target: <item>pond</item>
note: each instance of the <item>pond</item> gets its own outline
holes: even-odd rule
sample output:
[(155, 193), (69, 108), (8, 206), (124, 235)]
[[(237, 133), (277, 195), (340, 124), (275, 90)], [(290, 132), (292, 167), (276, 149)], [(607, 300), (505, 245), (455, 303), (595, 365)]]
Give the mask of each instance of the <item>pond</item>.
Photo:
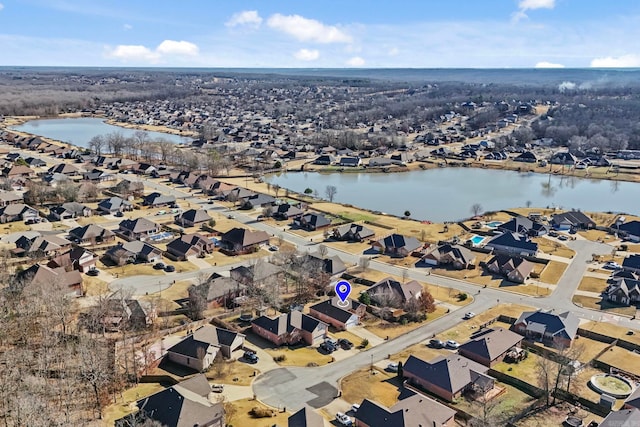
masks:
[(488, 169), (450, 167), (399, 173), (338, 173), (324, 174), (312, 172), (291, 172), (265, 177), (269, 183), (298, 192), (303, 192), (308, 188), (317, 192), (319, 197), (326, 198), (326, 186), (335, 186), (337, 190), (334, 201), (401, 216), (408, 210), (412, 218), (437, 222), (457, 220), (470, 217), (473, 204), (480, 204), (483, 212), (527, 206), (540, 207), (554, 207), (592, 211), (638, 213), (640, 193), (640, 183), (587, 179), (552, 175)]
[[(61, 141), (80, 147), (88, 148), (88, 143), (94, 136), (110, 134), (116, 132), (121, 134), (125, 137), (133, 137), (138, 130), (134, 129), (125, 128), (105, 123), (103, 119), (97, 118), (69, 118), (65, 119), (52, 119), (32, 120), (20, 125), (12, 127), (11, 129)], [(176, 143), (189, 143), (191, 139), (176, 135), (158, 132), (146, 131), (150, 140), (164, 139)]]

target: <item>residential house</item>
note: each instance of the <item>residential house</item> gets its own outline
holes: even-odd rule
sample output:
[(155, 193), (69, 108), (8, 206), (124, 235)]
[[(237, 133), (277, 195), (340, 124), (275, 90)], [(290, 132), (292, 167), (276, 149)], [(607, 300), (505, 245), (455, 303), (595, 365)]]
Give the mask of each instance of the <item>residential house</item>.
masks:
[(535, 237), (536, 236), (541, 236), (547, 234), (549, 230), (548, 226), (540, 222), (532, 220), (523, 216), (518, 216), (502, 224), (498, 225), (497, 229), (503, 232), (508, 232), (517, 233), (522, 235)]
[(159, 207), (173, 205), (175, 204), (176, 200), (175, 196), (171, 195), (165, 195), (158, 192), (155, 192), (143, 197), (143, 205), (151, 207)]
[(318, 319), (332, 326), (338, 330), (346, 330), (359, 324), (359, 319), (366, 313), (366, 306), (348, 298), (344, 303), (337, 297), (333, 297), (309, 307), (309, 315)]
[(133, 210), (133, 206), (130, 202), (126, 201), (119, 197), (110, 197), (110, 198), (103, 200), (98, 203), (98, 210), (104, 214), (115, 214), (119, 212), (124, 212)]
[(558, 314), (552, 312), (539, 310), (523, 312), (512, 326), (513, 330), (528, 339), (537, 341), (541, 341), (545, 344), (560, 348), (569, 348), (576, 335), (579, 324), (579, 318), (569, 311)]
[(95, 254), (81, 247), (77, 246), (69, 251), (51, 259), (48, 263), (47, 266), (53, 269), (61, 267), (65, 269), (66, 271), (77, 270), (83, 273), (95, 268), (97, 258)]
[(83, 295), (83, 290), (82, 286), (83, 280), (78, 270), (67, 271), (63, 268), (51, 268), (42, 264), (35, 264), (30, 267), (17, 274), (16, 278), (26, 284), (34, 284), (46, 286), (58, 285), (68, 287), (73, 291), (74, 295), (79, 296)]
[(241, 266), (235, 267), (230, 270), (230, 277), (240, 283), (246, 286), (263, 287), (268, 287), (277, 285), (283, 282), (285, 276), (285, 272), (283, 268), (277, 265), (267, 262), (259, 261), (254, 264), (247, 266)]
[(116, 175), (102, 171), (104, 170), (94, 168), (90, 171), (83, 173), (83, 180), (95, 182), (99, 182), (112, 181), (116, 179)]
[(362, 158), (358, 157), (345, 156), (340, 158), (338, 165), (342, 167), (357, 167), (361, 166), (362, 162)]
[(69, 236), (71, 240), (79, 244), (98, 244), (107, 243), (115, 240), (115, 233), (98, 225), (92, 224), (87, 224), (89, 225), (74, 228), (69, 231)]
[(481, 391), (485, 393), (493, 388), (496, 380), (487, 374), (489, 368), (472, 360), (457, 354), (451, 354), (446, 356), (439, 356), (427, 362), (411, 355), (403, 366), (403, 377), (412, 385), (417, 386), (447, 401), (453, 401), (467, 391)]
[(475, 361), (487, 367), (491, 367), (503, 360), (506, 353), (511, 349), (515, 347), (519, 347), (523, 338), (521, 335), (504, 328), (498, 327), (499, 328), (483, 329), (471, 336), (470, 340), (462, 344), (459, 348), (458, 353), (467, 358)]
[(222, 244), (227, 250), (233, 254), (242, 254), (257, 251), (261, 245), (268, 244), (270, 238), (269, 234), (263, 231), (252, 231), (242, 228), (234, 228), (223, 234), (220, 238)]
[(476, 258), (475, 254), (469, 249), (460, 245), (454, 245), (446, 243), (446, 244), (436, 246), (428, 251), (422, 258), (423, 263), (436, 266), (450, 266), (455, 269), (464, 269), (473, 268)]
[(213, 241), (197, 233), (191, 234), (184, 234), (167, 244), (167, 251), (171, 258), (181, 261), (185, 261), (191, 257), (199, 257), (209, 253), (212, 253), (214, 249), (214, 245)]
[(623, 269), (631, 272), (640, 273), (640, 256), (639, 254), (635, 254), (627, 257), (623, 260), (622, 267)]
[(246, 287), (241, 283), (230, 277), (224, 276), (214, 272), (204, 283), (190, 286), (188, 290), (190, 299), (199, 298), (206, 302), (207, 308), (222, 307), (230, 306), (234, 299), (242, 296)]
[(518, 162), (535, 163), (536, 163), (538, 159), (534, 153), (529, 151), (525, 151), (514, 158), (513, 160)]
[(493, 273), (504, 276), (508, 280), (515, 283), (523, 283), (527, 279), (534, 268), (534, 264), (531, 262), (519, 256), (514, 256), (506, 254), (497, 254), (488, 261), (486, 263), (486, 268)]
[(298, 217), (293, 221), (296, 226), (304, 229), (308, 231), (315, 231), (327, 227), (331, 225), (331, 220), (327, 218), (322, 214), (309, 213)]
[(399, 234), (392, 234), (371, 244), (373, 249), (392, 256), (405, 257), (422, 248), (423, 244), (415, 238), (411, 237), (407, 237)]
[(599, 427), (635, 427), (640, 426), (640, 410), (633, 408), (628, 409), (622, 409), (615, 411), (610, 412), (604, 419), (600, 422)]
[(326, 256), (324, 257), (318, 253), (310, 253), (305, 255), (304, 264), (309, 267), (310, 271), (317, 272), (321, 272), (335, 278), (341, 276), (346, 270), (346, 266), (342, 260), (336, 255), (330, 257)]
[(5, 223), (19, 221), (25, 221), (34, 220), (38, 218), (39, 214), (37, 210), (23, 203), (17, 203), (13, 204), (9, 204), (0, 208), (0, 223)]
[(204, 209), (189, 209), (175, 217), (175, 223), (183, 227), (192, 227), (200, 225), (212, 219)]
[(77, 167), (72, 164), (68, 163), (60, 163), (49, 168), (47, 173), (51, 175), (56, 174), (60, 174), (70, 176), (78, 175), (80, 171)]
[(288, 422), (287, 427), (324, 427), (326, 426), (324, 418), (318, 413), (313, 411), (311, 407), (306, 405), (288, 418)]
[(80, 203), (74, 202), (68, 202), (50, 209), (50, 216), (52, 219), (57, 221), (82, 217), (88, 217), (92, 215), (92, 210), (86, 206)]
[(615, 231), (626, 239), (632, 242), (636, 243), (640, 242), (640, 221), (633, 220), (620, 224), (616, 224), (610, 228)]
[(640, 280), (627, 278), (619, 278), (617, 279), (613, 279), (613, 283), (609, 285), (605, 292), (605, 298), (610, 301), (618, 304), (625, 305), (637, 304), (640, 300)]
[(0, 207), (4, 207), (11, 204), (23, 203), (23, 195), (12, 191), (0, 190)]
[(287, 220), (293, 218), (301, 217), (304, 213), (300, 207), (292, 205), (286, 203), (284, 204), (278, 205), (274, 212), (272, 216), (276, 219), (283, 220)]
[(120, 222), (118, 232), (124, 236), (132, 240), (143, 240), (150, 236), (159, 232), (161, 227), (158, 224), (143, 217), (133, 219), (126, 219)]
[(538, 247), (537, 243), (531, 242), (527, 237), (517, 233), (510, 232), (506, 232), (492, 238), (485, 244), (485, 248), (490, 248), (497, 252), (502, 252), (510, 254), (526, 256), (535, 256), (538, 251)]
[(13, 253), (21, 256), (24, 255), (34, 258), (50, 257), (59, 255), (69, 250), (71, 246), (71, 242), (61, 237), (54, 235), (40, 235), (30, 238), (24, 235), (15, 241), (16, 247), (13, 251)]
[(360, 224), (351, 223), (336, 227), (333, 231), (333, 237), (339, 240), (359, 242), (372, 238), (376, 235), (374, 231)]
[(553, 154), (549, 162), (553, 164), (565, 165), (569, 165), (574, 166), (577, 162), (577, 158), (572, 154), (568, 152), (558, 152)]
[(108, 297), (104, 304), (104, 313), (100, 322), (105, 331), (115, 332), (125, 329), (129, 329), (140, 330), (152, 325), (157, 317), (156, 311), (153, 305), (149, 302), (123, 297), (120, 292), (116, 292)]
[(29, 178), (35, 177), (35, 171), (29, 167), (25, 165), (19, 165), (15, 164), (8, 167), (3, 170), (3, 176), (11, 180), (23, 180)]
[(240, 209), (247, 210), (258, 208), (262, 208), (272, 206), (276, 203), (276, 199), (272, 196), (260, 193), (256, 193), (243, 199), (241, 204)]
[(261, 316), (252, 321), (252, 331), (262, 337), (279, 346), (285, 344), (292, 345), (302, 341), (309, 345), (313, 345), (321, 341), (326, 337), (328, 330), (328, 324), (296, 310), (282, 314), (274, 318), (270, 318), (266, 316)]
[(138, 240), (134, 240), (122, 243), (117, 246), (113, 247), (106, 251), (105, 258), (109, 260), (119, 267), (128, 263), (134, 263), (139, 261), (143, 262), (154, 263), (158, 262), (162, 260), (162, 251), (154, 246)]
[(559, 230), (578, 230), (591, 229), (596, 227), (596, 223), (590, 217), (579, 211), (570, 211), (565, 213), (555, 214), (552, 217), (551, 224), (554, 229)]
[(244, 343), (245, 335), (225, 329), (219, 328), (209, 324), (205, 324), (197, 329), (182, 340), (167, 350), (167, 357), (170, 361), (195, 370), (201, 372), (208, 369), (213, 362), (219, 351), (224, 358), (231, 358), (233, 352), (243, 347)]
[(389, 277), (384, 279), (383, 279), (370, 287), (365, 292), (369, 294), (371, 300), (379, 304), (399, 308), (401, 307), (410, 300), (419, 298), (423, 290), (422, 285), (414, 280), (403, 283)]
[(323, 154), (316, 158), (313, 163), (317, 165), (331, 165), (336, 163), (336, 159), (335, 156), (328, 154)]
[(198, 375), (137, 401), (138, 412), (115, 421), (115, 427), (126, 427), (134, 425), (141, 425), (148, 419), (155, 421), (165, 427), (225, 427), (224, 405), (220, 402), (212, 402), (209, 398), (211, 387), (205, 375)]
[(377, 403), (367, 399), (363, 400), (355, 415), (355, 426), (358, 427), (438, 427), (454, 427), (457, 425), (455, 421), (456, 411), (420, 393), (413, 393), (410, 396), (398, 401), (394, 406), (387, 408)]

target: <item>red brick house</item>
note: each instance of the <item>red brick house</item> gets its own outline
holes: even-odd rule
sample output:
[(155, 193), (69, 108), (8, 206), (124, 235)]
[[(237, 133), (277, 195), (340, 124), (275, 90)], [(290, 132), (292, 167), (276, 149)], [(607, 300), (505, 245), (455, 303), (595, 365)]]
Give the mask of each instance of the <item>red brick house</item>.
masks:
[(253, 332), (278, 346), (295, 344), (302, 341), (309, 345), (313, 345), (321, 341), (326, 337), (328, 329), (328, 324), (303, 313), (299, 311), (293, 311), (274, 318), (262, 316), (252, 321), (252, 328)]

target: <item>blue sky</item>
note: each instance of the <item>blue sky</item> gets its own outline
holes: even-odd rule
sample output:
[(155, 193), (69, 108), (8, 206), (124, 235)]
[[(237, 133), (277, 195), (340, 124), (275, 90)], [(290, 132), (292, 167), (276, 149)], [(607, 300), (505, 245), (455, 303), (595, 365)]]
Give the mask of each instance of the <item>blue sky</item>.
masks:
[(422, 68), (475, 67), (487, 68), (520, 67), (640, 67), (640, 2), (636, 0), (603, 1), (599, 0), (318, 0), (208, 1), (128, 0), (99, 1), (83, 0), (0, 0), (0, 65), (98, 66), (261, 67), (418, 67)]

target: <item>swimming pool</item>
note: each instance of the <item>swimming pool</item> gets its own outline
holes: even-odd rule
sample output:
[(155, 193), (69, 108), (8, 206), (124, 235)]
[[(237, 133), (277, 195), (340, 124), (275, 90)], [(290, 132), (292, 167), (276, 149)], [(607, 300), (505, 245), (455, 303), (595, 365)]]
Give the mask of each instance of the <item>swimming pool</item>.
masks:
[(472, 243), (476, 246), (480, 244), (485, 238), (485, 237), (477, 235), (475, 235), (470, 239)]
[(503, 223), (500, 221), (491, 221), (493, 222), (486, 223), (486, 226), (490, 228), (496, 228)]
[(156, 242), (169, 239), (173, 237), (173, 234), (170, 232), (163, 232), (152, 235), (149, 236), (149, 240), (155, 241)]

